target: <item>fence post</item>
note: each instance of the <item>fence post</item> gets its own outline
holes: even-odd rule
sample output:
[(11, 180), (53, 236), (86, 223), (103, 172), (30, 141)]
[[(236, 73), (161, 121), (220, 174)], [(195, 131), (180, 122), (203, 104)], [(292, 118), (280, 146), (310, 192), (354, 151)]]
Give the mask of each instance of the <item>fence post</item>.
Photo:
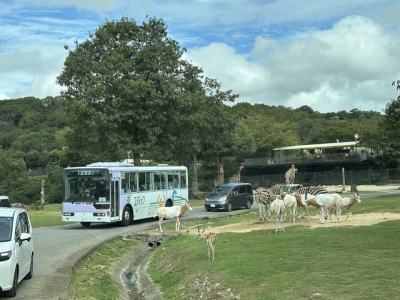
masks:
[(342, 192), (343, 192), (347, 191), (345, 189), (345, 170), (343, 166), (342, 169)]

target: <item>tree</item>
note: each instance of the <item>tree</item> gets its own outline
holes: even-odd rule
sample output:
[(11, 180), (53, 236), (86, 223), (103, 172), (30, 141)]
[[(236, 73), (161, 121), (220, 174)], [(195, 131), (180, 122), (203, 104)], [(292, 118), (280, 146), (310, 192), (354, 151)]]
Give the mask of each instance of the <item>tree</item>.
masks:
[(68, 101), (67, 113), (71, 121), (72, 135), (72, 148), (101, 153), (104, 159), (122, 159), (128, 151), (132, 151), (136, 164), (140, 164), (141, 154), (172, 140), (166, 133), (177, 132), (176, 123), (182, 118), (181, 111), (187, 101), (184, 79), (199, 74), (189, 63), (181, 59), (184, 50), (180, 49), (178, 43), (167, 36), (167, 27), (161, 19), (152, 18), (138, 26), (135, 21), (123, 17), (120, 21), (107, 21), (101, 26), (82, 43), (75, 42), (75, 50), (67, 48), (69, 52), (63, 71), (56, 81), (67, 89), (61, 93)]
[(273, 148), (278, 147), (298, 144), (298, 138), (296, 134), (296, 124), (289, 120), (285, 120), (275, 119), (274, 116), (258, 112), (253, 112), (245, 118), (240, 120), (239, 122), (251, 135), (257, 150), (257, 155), (261, 156), (270, 155)]
[[(396, 99), (392, 99), (386, 106), (384, 120), (380, 125), (379, 131), (380, 135), (375, 143), (377, 149), (379, 149), (378, 157), (376, 159), (376, 163), (381, 166), (387, 168), (398, 168), (400, 165), (400, 142), (399, 138), (400, 134), (400, 96)], [(398, 82), (393, 81), (392, 86), (395, 86), (397, 90), (400, 90), (400, 80), (396, 81)]]

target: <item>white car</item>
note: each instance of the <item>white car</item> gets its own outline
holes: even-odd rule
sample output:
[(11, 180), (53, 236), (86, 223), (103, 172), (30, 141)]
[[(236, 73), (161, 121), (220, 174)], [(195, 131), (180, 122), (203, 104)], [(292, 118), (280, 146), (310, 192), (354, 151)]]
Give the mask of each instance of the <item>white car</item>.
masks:
[(17, 285), (24, 279), (28, 279), (32, 278), (33, 272), (33, 262), (34, 254), (32, 228), (30, 220), (26, 209), (18, 208), (0, 207), (0, 292), (2, 292), (8, 297), (16, 297)]

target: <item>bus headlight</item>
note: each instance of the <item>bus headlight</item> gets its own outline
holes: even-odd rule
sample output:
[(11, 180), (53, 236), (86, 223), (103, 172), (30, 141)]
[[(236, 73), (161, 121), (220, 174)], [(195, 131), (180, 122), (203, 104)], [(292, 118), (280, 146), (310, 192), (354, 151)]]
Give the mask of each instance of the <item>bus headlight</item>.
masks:
[(102, 217), (106, 216), (106, 213), (102, 212), (103, 213), (93, 213), (93, 216), (102, 216)]

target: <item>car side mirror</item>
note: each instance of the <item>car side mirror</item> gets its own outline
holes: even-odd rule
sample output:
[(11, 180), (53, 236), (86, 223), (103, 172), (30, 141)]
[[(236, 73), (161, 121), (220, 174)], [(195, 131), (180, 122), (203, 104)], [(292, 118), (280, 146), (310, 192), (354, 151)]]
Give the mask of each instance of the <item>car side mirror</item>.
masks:
[(19, 240), (19, 245), (21, 245), (24, 241), (28, 241), (28, 243), (31, 239), (31, 235), (27, 233), (22, 233)]

